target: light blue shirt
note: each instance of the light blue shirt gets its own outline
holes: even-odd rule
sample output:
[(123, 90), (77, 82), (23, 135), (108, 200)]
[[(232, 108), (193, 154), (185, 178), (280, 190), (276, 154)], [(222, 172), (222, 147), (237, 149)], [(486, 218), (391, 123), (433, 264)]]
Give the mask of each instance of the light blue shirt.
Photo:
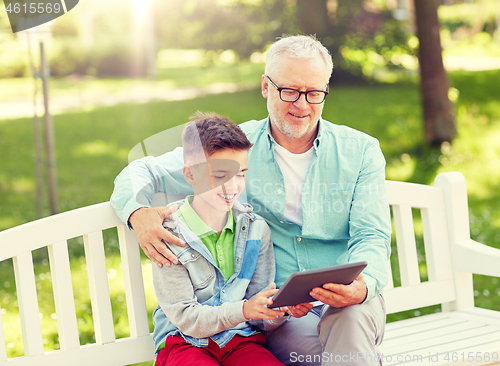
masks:
[[(363, 272), (368, 291), (366, 301), (379, 294), (387, 283), (390, 249), (391, 221), (385, 183), (385, 160), (376, 139), (348, 127), (336, 125), (321, 119), (319, 125), (318, 135), (314, 141), (314, 151), (302, 192), (303, 226), (287, 222), (284, 215), (285, 191), (283, 176), (275, 158), (274, 147), (276, 143), (270, 133), (269, 120), (244, 122), (240, 127), (254, 145), (250, 151), (246, 176), (246, 195), (239, 197), (254, 206), (254, 211), (266, 220), (271, 229), (276, 261), (276, 283), (279, 288), (290, 274), (298, 271), (321, 268), (350, 262), (367, 261), (368, 265)], [(182, 149), (178, 149), (157, 157), (147, 157), (133, 162), (119, 174), (115, 181), (115, 189), (110, 200), (119, 217), (125, 222), (134, 211), (141, 207), (148, 207), (155, 192), (168, 192), (174, 194), (192, 194), (191, 186), (186, 183), (182, 175), (183, 158)]]

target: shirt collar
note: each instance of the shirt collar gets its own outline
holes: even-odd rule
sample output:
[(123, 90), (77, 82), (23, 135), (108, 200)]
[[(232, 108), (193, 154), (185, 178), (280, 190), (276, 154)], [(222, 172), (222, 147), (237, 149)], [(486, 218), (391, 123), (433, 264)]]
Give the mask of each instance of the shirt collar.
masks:
[(318, 148), (321, 142), (323, 134), (324, 126), (324, 125), (326, 122), (321, 118), (320, 117), (318, 124), (318, 133), (313, 143), (316, 150)]
[(268, 116), (266, 122), (266, 130), (268, 138), (269, 148), (270, 149), (274, 149), (274, 144), (276, 144), (276, 143), (271, 133), (271, 127), (270, 116)]
[[(195, 196), (191, 195), (186, 197), (183, 205), (176, 212), (179, 217), (181, 217), (186, 224), (193, 233), (195, 235), (200, 238), (217, 233), (205, 223), (198, 215), (193, 209), (190, 204), (193, 200)], [(228, 216), (226, 224), (223, 229), (223, 231), (227, 229), (234, 232), (234, 219), (233, 214), (231, 209), (228, 213)]]
[[(323, 125), (325, 123), (321, 117), (318, 122), (318, 132), (317, 136), (314, 141), (313, 144), (316, 152), (321, 142), (322, 137)], [(271, 133), (271, 129), (270, 116), (268, 116), (266, 122), (266, 130), (268, 138), (269, 146), (270, 149), (274, 149), (274, 144), (277, 144), (276, 143)]]

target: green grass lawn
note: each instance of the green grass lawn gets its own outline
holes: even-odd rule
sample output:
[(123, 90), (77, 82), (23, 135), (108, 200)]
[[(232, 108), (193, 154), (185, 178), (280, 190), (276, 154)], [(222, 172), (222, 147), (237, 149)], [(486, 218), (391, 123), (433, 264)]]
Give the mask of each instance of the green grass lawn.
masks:
[[(351, 126), (378, 138), (387, 161), (387, 178), (429, 184), (439, 172), (458, 170), (465, 175), (468, 186), (472, 238), (479, 241), (500, 248), (500, 142), (500, 71), (451, 74), (452, 85), (460, 92), (455, 104), (459, 135), (452, 145), (445, 144), (439, 149), (423, 148), (420, 99), (418, 86), (414, 84), (396, 84), (353, 86), (332, 86), (322, 117), (334, 123)], [(114, 177), (126, 166), (128, 154), (131, 148), (145, 138), (186, 121), (189, 116), (197, 110), (218, 112), (231, 118), (237, 123), (267, 117), (266, 102), (257, 90), (208, 96), (193, 100), (127, 105), (101, 108), (86, 112), (62, 114), (54, 117), (56, 141), (59, 193), (59, 210), (64, 211), (108, 200), (113, 188)], [(35, 198), (35, 164), (32, 120), (28, 119), (0, 120), (0, 230), (36, 219)], [(6, 335), (13, 338), (7, 341), (9, 356), (22, 354), (22, 341), (19, 332), (11, 261), (0, 262), (0, 304)], [(47, 349), (57, 348), (57, 335), (50, 289), (50, 278), (44, 252), (35, 253), (44, 334)], [(108, 269), (118, 336), (126, 336), (128, 326), (123, 308), (122, 288), (115, 237), (109, 233), (106, 242), (106, 250), (110, 253)], [(500, 310), (500, 295), (497, 278), (475, 276), (476, 302), (478, 306)], [(92, 342), (91, 312), (87, 293), (77, 295), (77, 306), (82, 343)], [(81, 257), (81, 245), (76, 241), (70, 247), (75, 288), (85, 288), (86, 274)], [(146, 281), (149, 295), (148, 306), (151, 312), (154, 307), (154, 296), (149, 279), (148, 260), (144, 260)], [(437, 311), (433, 307), (390, 316), (389, 320)], [(426, 278), (425, 265), (422, 254), (422, 277)], [(417, 241), (422, 245), (421, 233), (417, 231)], [(415, 214), (417, 225), (420, 216)], [(48, 210), (45, 200), (45, 215)]]
[[(215, 83), (243, 83), (258, 86), (260, 82), (260, 77), (264, 70), (264, 65), (260, 63), (253, 63), (248, 61), (232, 65), (211, 64), (197, 67), (190, 66), (173, 68), (163, 67), (158, 68), (158, 80), (116, 78), (112, 79), (99, 79), (88, 77), (77, 79), (71, 77), (51, 78), (50, 83), (50, 98), (73, 96), (78, 96), (84, 100), (86, 96), (107, 95), (117, 95), (132, 92), (136, 94), (147, 93), (169, 89), (196, 86), (203, 86)], [(10, 79), (0, 79), (0, 101), (5, 102), (16, 100), (26, 100), (31, 101), (33, 96), (34, 82), (32, 78), (14, 78)], [(42, 92), (40, 81), (39, 96)]]

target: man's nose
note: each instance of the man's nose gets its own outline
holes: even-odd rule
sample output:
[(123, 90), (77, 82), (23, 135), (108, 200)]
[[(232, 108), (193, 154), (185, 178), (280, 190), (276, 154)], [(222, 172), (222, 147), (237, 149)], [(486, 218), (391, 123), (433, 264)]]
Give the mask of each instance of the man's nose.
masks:
[(305, 94), (301, 94), (298, 99), (298, 100), (293, 103), (299, 108), (305, 109), (308, 105), (308, 103), (306, 99), (306, 95)]

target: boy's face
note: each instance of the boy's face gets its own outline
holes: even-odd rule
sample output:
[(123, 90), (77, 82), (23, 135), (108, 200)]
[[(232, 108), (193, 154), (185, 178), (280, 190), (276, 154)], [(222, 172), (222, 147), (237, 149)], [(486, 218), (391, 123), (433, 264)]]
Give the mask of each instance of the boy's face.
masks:
[(184, 174), (187, 182), (193, 186), (193, 190), (197, 199), (201, 201), (207, 209), (213, 209), (226, 212), (230, 210), (236, 200), (240, 195), (245, 187), (245, 173), (247, 169), (248, 150), (239, 150), (225, 149), (213, 153), (209, 158), (207, 163), (200, 164), (190, 167), (185, 165)]

